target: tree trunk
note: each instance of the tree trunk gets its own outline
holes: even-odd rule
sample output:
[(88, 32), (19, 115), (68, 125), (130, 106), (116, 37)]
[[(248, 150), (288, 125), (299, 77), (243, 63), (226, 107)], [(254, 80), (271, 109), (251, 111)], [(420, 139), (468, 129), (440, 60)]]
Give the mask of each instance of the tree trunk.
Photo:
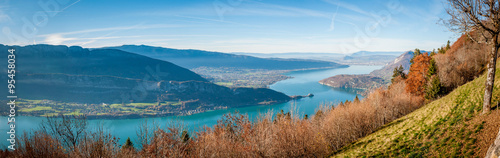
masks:
[(482, 114), (485, 114), (489, 112), (491, 107), (491, 102), (492, 94), (494, 83), (495, 78), (496, 64), (498, 49), (498, 35), (494, 35), (496, 36), (493, 36), (493, 45), (492, 49), (490, 53), (490, 59), (488, 65), (487, 72), (487, 76), (485, 85), (485, 89), (483, 105), (483, 110)]

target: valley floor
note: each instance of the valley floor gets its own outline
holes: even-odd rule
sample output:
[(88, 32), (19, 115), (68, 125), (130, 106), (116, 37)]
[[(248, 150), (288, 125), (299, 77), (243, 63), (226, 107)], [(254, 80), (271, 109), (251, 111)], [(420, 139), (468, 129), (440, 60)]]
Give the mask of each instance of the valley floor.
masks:
[[(131, 118), (154, 117), (182, 115), (188, 115), (205, 112), (205, 111), (223, 109), (228, 108), (224, 106), (216, 106), (191, 109), (186, 109), (186, 104), (190, 104), (190, 101), (168, 101), (157, 103), (138, 103), (116, 104), (93, 104), (69, 103), (47, 100), (33, 100), (19, 99), (17, 104), (18, 114), (24, 116), (36, 116), (40, 117), (53, 116), (58, 116), (59, 114), (68, 115), (86, 115), (88, 119), (118, 119)], [(1, 109), (0, 113), (7, 115), (9, 109)]]
[(291, 78), (291, 77), (282, 74), (290, 71), (282, 70), (275, 70), (253, 69), (246, 69), (234, 68), (222, 67), (218, 68), (212, 67), (200, 67), (191, 70), (201, 75), (208, 80), (216, 84), (232, 88), (237, 87), (242, 87), (265, 88), (279, 81), (284, 80)]

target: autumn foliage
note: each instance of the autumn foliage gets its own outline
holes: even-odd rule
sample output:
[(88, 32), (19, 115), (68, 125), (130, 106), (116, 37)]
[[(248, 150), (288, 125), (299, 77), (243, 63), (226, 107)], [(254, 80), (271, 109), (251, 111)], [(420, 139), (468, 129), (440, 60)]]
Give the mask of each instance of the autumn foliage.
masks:
[(426, 53), (415, 56), (413, 59), (413, 63), (410, 67), (410, 72), (409, 70), (408, 76), (405, 82), (406, 82), (406, 92), (419, 96), (424, 96), (425, 86), (427, 82), (427, 77), (429, 65), (431, 58)]
[[(58, 122), (49, 120), (45, 130), (40, 130), (25, 134), (20, 140), (20, 146), (15, 152), (5, 151), (0, 151), (0, 157), (325, 157), (347, 145), (377, 130), (386, 124), (399, 118), (421, 107), (424, 103), (424, 93), (426, 99), (432, 99), (439, 95), (442, 87), (453, 88), (471, 80), (483, 71), (487, 59), (482, 50), (487, 47), (483, 45), (472, 45), (463, 37), (451, 46), (440, 48), (438, 53), (431, 57), (426, 54), (418, 54), (413, 58), (409, 73), (404, 75), (402, 68), (395, 69), (395, 78), (387, 89), (379, 88), (369, 93), (364, 99), (353, 101), (342, 102), (336, 106), (324, 105), (312, 116), (303, 117), (292, 111), (286, 113), (282, 112), (275, 115), (271, 112), (264, 114), (251, 122), (247, 115), (235, 114), (226, 114), (214, 127), (206, 127), (195, 133), (188, 134), (181, 126), (170, 126), (164, 129), (154, 126), (145, 125), (138, 131), (139, 141), (134, 143), (130, 142), (124, 147), (117, 143), (117, 139), (102, 131), (95, 132), (83, 131), (81, 137), (72, 137), (68, 143), (68, 139), (56, 131), (61, 127), (73, 127), (77, 125), (86, 126), (86, 122), (76, 121)], [(81, 131), (73, 129), (74, 132)]]
[[(478, 76), (484, 72), (488, 59), (488, 53), (491, 48), (492, 47), (485, 44), (479, 44), (473, 41), (466, 36), (468, 35), (462, 35), (451, 47), (445, 54), (438, 54), (433, 58), (436, 60), (436, 64), (438, 68), (438, 76), (446, 91), (450, 91), (457, 87), (466, 83), (474, 79)], [(474, 36), (474, 32), (472, 32), (470, 36)]]

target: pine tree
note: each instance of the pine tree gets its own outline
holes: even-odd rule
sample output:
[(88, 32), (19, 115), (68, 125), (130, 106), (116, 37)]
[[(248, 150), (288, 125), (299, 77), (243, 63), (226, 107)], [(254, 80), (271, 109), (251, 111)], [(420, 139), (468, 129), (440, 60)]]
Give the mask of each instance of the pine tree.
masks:
[(404, 79), (408, 78), (407, 77), (405, 73), (404, 74), (404, 69), (402, 65), (400, 65), (398, 69), (399, 75), (401, 77)]
[(429, 65), (427, 74), (427, 78), (429, 79), (428, 83), (425, 88), (425, 99), (430, 100), (436, 99), (439, 94), (440, 94), (441, 88), (441, 84), (438, 76), (437, 75), (437, 69), (438, 69), (435, 61), (433, 57), (429, 62)]
[(428, 74), (427, 75), (429, 78), (437, 73), (437, 66), (435, 61), (433, 57), (430, 61), (428, 70)]
[(349, 99), (348, 101), (347, 99), (344, 103), (345, 106), (349, 105), (350, 103)]
[(414, 56), (418, 56), (418, 55), (422, 54), (420, 50), (421, 49), (416, 48), (414, 51)]
[(438, 48), (438, 53), (441, 54), (445, 54), (445, 52), (443, 48)]
[(355, 103), (359, 103), (360, 101), (357, 95), (356, 96), (353, 102)]
[(404, 69), (401, 64), (400, 66), (394, 69), (393, 71), (392, 80), (391, 78), (391, 83), (394, 83), (395, 79), (399, 77), (403, 79), (406, 79), (406, 74), (404, 73)]
[(450, 41), (448, 39), (445, 51), (449, 50), (451, 48), (450, 45)]
[(338, 106), (344, 106), (344, 103), (341, 101)]
[(184, 130), (181, 135), (181, 138), (184, 143), (188, 141), (189, 141), (190, 137), (189, 133), (185, 130)]
[(291, 120), (291, 116), (290, 112), (287, 112), (285, 115), (285, 119), (290, 120)]
[(410, 63), (413, 64), (413, 62), (414, 58), (422, 54), (420, 50), (419, 50), (417, 47), (414, 51), (413, 57), (411, 58)]
[(435, 49), (434, 48), (433, 50), (430, 54), (431, 57), (437, 54), (436, 53)]
[(441, 91), (441, 84), (439, 79), (440, 78), (435, 75), (431, 77), (430, 83), (427, 84), (425, 91), (425, 99), (429, 100), (433, 100), (433, 99), (437, 98)]
[(284, 115), (285, 115), (283, 110), (281, 110), (281, 111), (277, 113), (274, 119), (274, 123), (275, 122), (278, 120), (282, 120), (280, 119), (284, 117)]
[(129, 137), (128, 137), (125, 143), (122, 147), (122, 149), (134, 149), (134, 145), (130, 139)]

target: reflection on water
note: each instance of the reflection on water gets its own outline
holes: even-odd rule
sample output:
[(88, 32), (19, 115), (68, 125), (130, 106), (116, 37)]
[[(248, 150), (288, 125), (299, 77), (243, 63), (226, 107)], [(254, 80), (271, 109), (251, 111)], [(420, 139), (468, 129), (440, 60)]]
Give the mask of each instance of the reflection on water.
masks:
[[(351, 66), (347, 68), (333, 69), (311, 70), (291, 72), (284, 74), (295, 78), (278, 82), (270, 86), (270, 88), (284, 93), (288, 95), (306, 95), (310, 93), (314, 94), (314, 97), (297, 100), (286, 103), (274, 105), (261, 105), (248, 107), (219, 110), (186, 116), (178, 116), (155, 118), (129, 119), (113, 120), (89, 120), (89, 126), (94, 127), (102, 125), (112, 134), (120, 138), (120, 143), (124, 143), (128, 136), (134, 141), (136, 141), (136, 133), (138, 125), (145, 120), (153, 121), (157, 123), (162, 127), (174, 121), (179, 121), (185, 124), (188, 129), (192, 131), (197, 130), (204, 126), (212, 126), (226, 113), (239, 111), (239, 113), (248, 114), (251, 119), (255, 119), (261, 114), (269, 112), (275, 113), (281, 110), (290, 111), (293, 104), (294, 110), (301, 115), (307, 114), (311, 115), (322, 105), (338, 104), (340, 101), (353, 100), (360, 90), (346, 89), (338, 89), (319, 84), (318, 81), (328, 77), (340, 74), (366, 74), (383, 66)], [(27, 131), (38, 128), (40, 123), (45, 118), (35, 117), (21, 116), (16, 118), (16, 126), (17, 136), (21, 136), (21, 131)], [(8, 136), (5, 132), (8, 130), (7, 117), (0, 117), (0, 131), (4, 131), (0, 136), (0, 140), (6, 140)], [(8, 141), (1, 141), (2, 148), (6, 148)]]

